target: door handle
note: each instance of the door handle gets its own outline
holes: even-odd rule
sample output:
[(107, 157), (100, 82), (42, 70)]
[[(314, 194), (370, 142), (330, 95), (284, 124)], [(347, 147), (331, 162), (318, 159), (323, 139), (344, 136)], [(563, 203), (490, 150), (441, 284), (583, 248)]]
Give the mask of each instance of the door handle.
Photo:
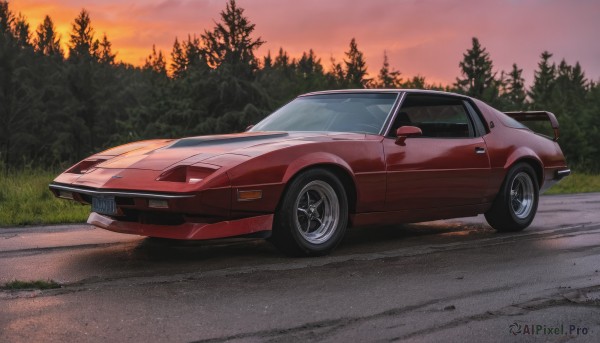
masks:
[(478, 154), (485, 154), (485, 148), (479, 147), (475, 147), (475, 153)]

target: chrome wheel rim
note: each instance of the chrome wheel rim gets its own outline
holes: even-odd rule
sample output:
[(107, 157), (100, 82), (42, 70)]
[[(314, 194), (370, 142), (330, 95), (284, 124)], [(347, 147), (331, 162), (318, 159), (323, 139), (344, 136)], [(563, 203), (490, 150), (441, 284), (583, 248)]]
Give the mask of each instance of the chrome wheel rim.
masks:
[(302, 188), (295, 202), (294, 221), (297, 230), (306, 241), (313, 244), (321, 244), (329, 240), (334, 233), (338, 225), (340, 212), (340, 208), (337, 195), (333, 188), (326, 182), (320, 180), (316, 180), (310, 182)]
[(510, 192), (511, 209), (517, 218), (524, 219), (528, 217), (532, 210), (534, 203), (534, 188), (532, 179), (526, 172), (519, 172), (512, 181)]

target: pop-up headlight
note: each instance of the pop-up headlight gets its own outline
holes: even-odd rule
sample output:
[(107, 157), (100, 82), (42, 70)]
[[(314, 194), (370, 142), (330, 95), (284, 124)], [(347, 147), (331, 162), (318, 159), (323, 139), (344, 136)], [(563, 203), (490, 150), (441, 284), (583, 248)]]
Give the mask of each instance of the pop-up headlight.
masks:
[(80, 174), (84, 174), (91, 170), (92, 169), (97, 165), (107, 160), (105, 159), (94, 159), (92, 160), (84, 160), (78, 163), (66, 171), (67, 173)]
[(160, 175), (157, 179), (157, 181), (184, 182), (191, 184), (195, 184), (200, 182), (218, 169), (217, 165), (213, 168), (192, 165), (190, 166), (179, 166), (168, 170)]

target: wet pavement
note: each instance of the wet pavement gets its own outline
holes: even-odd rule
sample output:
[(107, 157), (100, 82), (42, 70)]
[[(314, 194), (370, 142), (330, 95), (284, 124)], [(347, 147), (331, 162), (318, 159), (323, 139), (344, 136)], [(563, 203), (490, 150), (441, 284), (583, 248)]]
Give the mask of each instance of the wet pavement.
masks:
[(113, 233), (83, 225), (0, 229), (0, 284), (14, 280), (54, 280), (62, 285), (60, 289), (44, 290), (0, 291), (0, 342), (65, 341), (224, 342), (257, 342), (322, 341), (330, 342), (389, 341), (449, 342), (482, 341), (502, 342), (555, 341), (599, 342), (600, 336), (600, 194), (543, 196), (536, 218), (531, 227), (520, 233), (498, 234), (488, 226), (482, 216), (391, 227), (352, 230), (341, 246), (329, 257), (288, 259), (264, 241), (173, 242)]

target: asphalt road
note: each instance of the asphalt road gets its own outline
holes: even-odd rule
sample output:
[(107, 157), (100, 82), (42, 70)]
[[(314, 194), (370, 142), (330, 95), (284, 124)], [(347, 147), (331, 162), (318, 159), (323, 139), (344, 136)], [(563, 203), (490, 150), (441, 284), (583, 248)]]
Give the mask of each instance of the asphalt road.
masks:
[(172, 243), (113, 233), (85, 225), (0, 229), (0, 284), (14, 280), (54, 280), (62, 284), (61, 289), (45, 290), (0, 291), (0, 342), (165, 342), (209, 341), (258, 342), (322, 341), (331, 342), (393, 341), (444, 342), (488, 341), (498, 342), (557, 341), (600, 342), (600, 193), (582, 195), (542, 197), (537, 217), (530, 228), (521, 233), (497, 234), (480, 217), (380, 228), (352, 230), (343, 244), (330, 257), (297, 259), (286, 258), (264, 241), (226, 241), (206, 243)]

